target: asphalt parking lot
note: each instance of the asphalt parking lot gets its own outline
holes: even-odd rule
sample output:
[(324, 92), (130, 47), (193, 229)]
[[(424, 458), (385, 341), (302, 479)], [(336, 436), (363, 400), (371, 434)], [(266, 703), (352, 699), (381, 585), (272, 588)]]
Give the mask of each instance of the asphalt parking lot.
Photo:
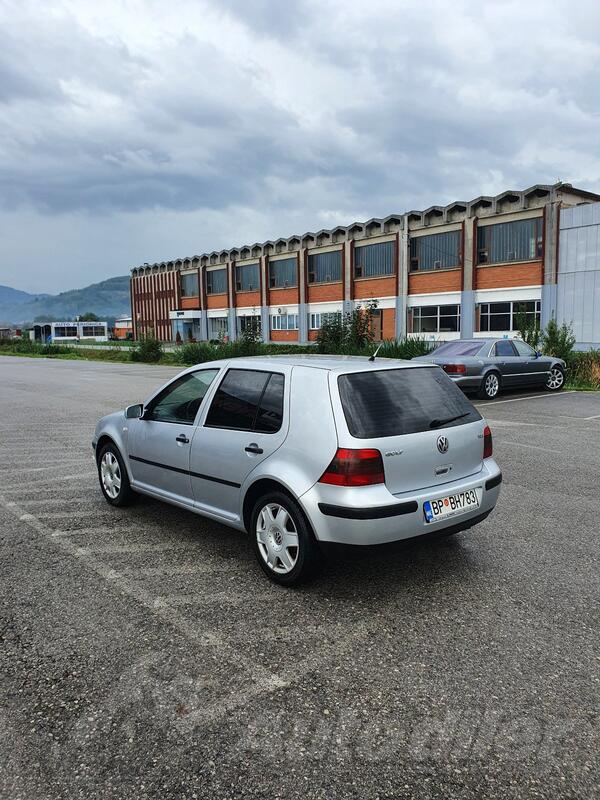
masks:
[(600, 792), (599, 502), (600, 498), (600, 394), (512, 395), (479, 406), (492, 428), (504, 482), (498, 509), (481, 526), (444, 541), (421, 541), (399, 551), (337, 560), (314, 583), (299, 590), (282, 590), (263, 578), (245, 536), (186, 512), (147, 499), (124, 511), (108, 507), (98, 488), (90, 438), (101, 415), (139, 400), (177, 370), (161, 367), (0, 357), (0, 692), (0, 796), (17, 800), (68, 798), (592, 798)]

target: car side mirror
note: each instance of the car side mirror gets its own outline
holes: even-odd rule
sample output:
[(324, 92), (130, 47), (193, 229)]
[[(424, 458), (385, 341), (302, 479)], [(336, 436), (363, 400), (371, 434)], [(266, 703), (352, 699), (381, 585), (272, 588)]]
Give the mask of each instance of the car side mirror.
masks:
[(537, 350), (536, 349), (535, 356), (536, 358), (540, 358), (542, 355), (541, 351)]
[(134, 419), (141, 418), (143, 414), (144, 410), (143, 404), (137, 404), (128, 406), (125, 410), (125, 417), (128, 419)]

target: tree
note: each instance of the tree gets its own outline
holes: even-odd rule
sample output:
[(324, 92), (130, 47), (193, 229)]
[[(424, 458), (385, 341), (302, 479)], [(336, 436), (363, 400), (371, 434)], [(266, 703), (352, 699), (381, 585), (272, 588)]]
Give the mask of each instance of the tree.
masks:
[(539, 348), (541, 336), (540, 324), (536, 315), (527, 315), (525, 305), (518, 305), (515, 317), (517, 328), (522, 339), (537, 351)]
[(567, 361), (572, 354), (576, 339), (571, 326), (563, 323), (560, 327), (553, 316), (548, 323), (541, 336), (542, 349), (544, 354)]
[(89, 322), (101, 321), (100, 320), (100, 319), (97, 315), (92, 312), (86, 312), (85, 314), (81, 315), (80, 316), (80, 321)]
[(317, 347), (319, 352), (326, 353), (354, 352), (364, 350), (373, 340), (373, 315), (378, 306), (378, 301), (374, 299), (366, 301), (364, 305), (359, 305), (350, 312), (329, 314), (323, 320), (317, 338)]

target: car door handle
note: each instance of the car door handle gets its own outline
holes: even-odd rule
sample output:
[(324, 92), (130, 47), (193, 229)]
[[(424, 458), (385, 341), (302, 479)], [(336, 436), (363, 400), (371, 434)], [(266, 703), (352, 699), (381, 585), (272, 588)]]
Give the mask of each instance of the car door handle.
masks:
[(246, 452), (254, 454), (263, 454), (264, 450), (255, 443), (251, 443), (251, 444), (245, 447), (245, 452)]
[(182, 434), (180, 434), (180, 435), (176, 437), (176, 441), (180, 443), (189, 443), (189, 439), (186, 435)]

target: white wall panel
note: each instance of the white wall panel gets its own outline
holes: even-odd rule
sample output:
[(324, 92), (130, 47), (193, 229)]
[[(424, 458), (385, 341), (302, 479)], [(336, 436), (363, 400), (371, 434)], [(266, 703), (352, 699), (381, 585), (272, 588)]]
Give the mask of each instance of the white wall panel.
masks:
[(557, 320), (560, 324), (564, 322), (572, 325), (578, 344), (600, 347), (600, 203), (593, 203), (561, 210), (557, 298)]

